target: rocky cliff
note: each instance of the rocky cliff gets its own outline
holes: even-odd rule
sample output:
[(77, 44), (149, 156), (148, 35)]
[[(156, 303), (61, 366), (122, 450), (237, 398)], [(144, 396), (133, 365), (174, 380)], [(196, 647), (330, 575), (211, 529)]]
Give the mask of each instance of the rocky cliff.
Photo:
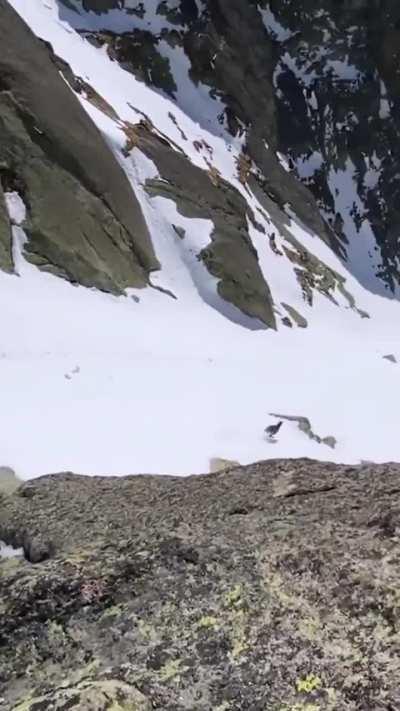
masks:
[[(399, 283), (398, 254), (399, 217), (398, 206), (399, 178), (397, 168), (399, 82), (397, 74), (398, 42), (400, 17), (398, 5), (392, 1), (359, 2), (326, 0), (316, 8), (311, 2), (285, 3), (249, 0), (198, 2), (159, 3), (156, 12), (176, 28), (154, 32), (150, 21), (148, 31), (104, 32), (101, 37), (112, 47), (113, 57), (150, 84), (174, 94), (177, 87), (162, 44), (181, 47), (190, 63), (190, 75), (193, 83), (207, 85), (225, 105), (220, 117), (232, 134), (245, 136), (244, 151), (258, 168), (258, 180), (264, 192), (280, 205), (289, 205), (302, 221), (348, 261), (352, 270), (365, 286), (371, 286), (371, 276), (378, 275), (390, 295)], [(142, 12), (127, 3), (87, 0), (83, 7), (106, 16), (108, 11), (119, 6), (119, 11), (133, 14)], [(96, 23), (106, 29), (109, 25), (105, 19)], [(354, 252), (354, 242), (361, 243)]]
[(399, 281), (398, 261), (400, 214), (398, 209), (399, 177), (396, 166), (399, 158), (397, 151), (400, 126), (398, 117), (399, 85), (397, 72), (400, 11), (397, 3), (384, 0), (349, 2), (325, 2), (316, 7), (310, 2), (298, 2), (294, 13), (290, 4), (269, 3), (279, 29), (269, 26), (278, 53), (274, 76), (277, 104), (280, 149), (292, 159), (294, 172), (312, 191), (322, 212), (339, 237), (349, 240), (349, 222), (343, 213), (343, 203), (338, 195), (338, 176), (352, 175), (357, 185), (353, 198), (352, 213), (357, 233), (368, 241), (367, 225), (371, 226), (375, 244), (370, 240), (369, 254), (376, 271), (390, 290), (395, 288)]
[[(209, 219), (213, 226), (209, 242), (195, 254), (215, 280), (220, 297), (262, 325), (277, 328), (277, 316), (288, 323), (272, 293), (273, 267), (262, 268), (253, 230), (274, 240), (274, 228), (281, 232), (293, 215), (340, 256), (363, 285), (376, 291), (395, 290), (397, 279), (397, 226), (396, 172), (386, 147), (396, 145), (395, 82), (390, 82), (390, 55), (381, 53), (378, 29), (371, 34), (368, 15), (359, 4), (340, 9), (328, 2), (317, 12), (307, 6), (277, 8), (272, 4), (249, 2), (168, 2), (145, 5), (121, 2), (64, 0), (56, 5), (60, 23), (77, 31), (111, 60), (172, 101), (168, 116), (172, 126), (160, 139), (159, 121), (147, 102), (140, 104), (129, 94), (130, 113), (136, 112), (136, 122), (126, 120), (107, 90), (103, 95), (87, 79), (85, 60), (79, 63), (79, 74), (53, 49), (45, 23), (36, 29), (46, 46), (37, 41), (5, 0), (1, 4), (3, 51), (2, 61), (2, 184), (4, 192), (18, 191), (27, 207), (25, 256), (39, 266), (75, 282), (118, 293), (128, 286), (147, 285), (149, 272), (165, 265), (138, 202), (140, 186), (129, 182), (103, 139), (83, 109), (88, 101), (128, 135), (124, 154), (135, 162), (133, 149), (138, 149), (153, 162), (163, 185), (150, 184), (151, 195), (167, 197), (185, 218)], [(314, 259), (302, 243), (284, 254), (293, 264), (296, 277), (307, 301), (314, 286), (321, 291), (318, 270), (302, 267)], [(216, 143), (186, 135), (174, 114), (174, 103), (201, 128), (202, 135), (222, 140), (216, 156)], [(1, 231), (1, 265), (6, 270), (13, 268), (10, 229), (3, 217)], [(222, 169), (222, 163), (235, 165), (235, 174)], [(88, 111), (103, 130), (101, 115)], [(147, 133), (138, 129), (138, 120), (145, 126)], [(172, 137), (178, 130), (179, 146)], [(193, 146), (200, 158), (193, 160)]]
[[(130, 95), (128, 104), (147, 128), (146, 142), (119, 113), (116, 104), (87, 81), (84, 61), (77, 76), (62, 56), (54, 56), (52, 45), (40, 46), (5, 0), (0, 5), (2, 16), (2, 182), (4, 191), (18, 189), (28, 206), (26, 256), (37, 265), (79, 283), (115, 292), (148, 283), (148, 273), (164, 263), (138, 202), (138, 186), (130, 183), (81, 106), (90, 101), (129, 135), (125, 154), (132, 157), (135, 146), (153, 161), (164, 185), (164, 192), (151, 192), (169, 198), (185, 217), (208, 219), (214, 224), (209, 243), (195, 254), (216, 281), (220, 297), (263, 325), (276, 328), (281, 314), (273, 292), (273, 269), (262, 268), (252, 229), (269, 236), (293, 215), (343, 259), (347, 267), (366, 289), (391, 296), (398, 288), (399, 183), (397, 166), (399, 84), (396, 77), (398, 8), (393, 2), (335, 2), (327, 0), (318, 8), (305, 1), (297, 4), (235, 0), (134, 3), (109, 0), (61, 0), (57, 5), (59, 18), (126, 70), (169, 99), (200, 126), (204, 135), (221, 138), (228, 163), (233, 146), (237, 176), (222, 171), (213, 144), (185, 135), (172, 109), (167, 113), (173, 124), (160, 142), (157, 115)], [(1, 217), (1, 267), (10, 272), (12, 262), (9, 226)], [(301, 270), (294, 268), (303, 291), (307, 282), (319, 281), (314, 270)], [(193, 160), (191, 143), (202, 156), (203, 166)], [(180, 130), (180, 158), (173, 137)], [(272, 223), (257, 219), (274, 212)], [(43, 25), (38, 36), (51, 39)], [(203, 194), (200, 206), (194, 187)]]
[[(144, 286), (148, 280), (148, 272), (158, 266), (141, 209), (123, 172), (95, 126), (68, 87), (52, 62), (48, 52), (5, 0), (0, 1), (0, 38), (2, 49), (0, 64), (0, 181), (4, 192), (16, 191), (22, 196), (27, 208), (25, 256), (40, 267), (82, 284), (118, 293), (128, 286)], [(5, 219), (0, 195), (0, 267), (11, 269), (11, 231)]]
[(211, 475), (180, 479), (165, 477), (90, 478), (61, 474), (24, 483), (17, 491), (0, 499), (0, 539), (24, 548), (24, 557), (0, 558), (0, 694), (3, 709), (18, 711), (39, 711), (53, 709), (209, 711), (386, 710), (398, 708), (399, 663), (398, 549), (400, 472), (399, 465), (365, 465), (350, 467), (299, 460), (274, 460)]

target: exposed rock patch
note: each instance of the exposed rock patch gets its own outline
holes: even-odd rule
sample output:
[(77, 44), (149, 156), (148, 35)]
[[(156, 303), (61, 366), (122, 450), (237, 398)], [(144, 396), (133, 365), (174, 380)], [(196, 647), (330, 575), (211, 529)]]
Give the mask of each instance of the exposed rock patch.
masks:
[[(34, 36), (8, 3), (0, 0), (0, 39), (2, 48), (0, 70), (2, 78), (0, 94), (0, 164), (2, 169), (13, 173), (23, 186), (23, 198), (26, 204), (28, 217), (25, 227), (28, 238), (24, 255), (40, 267), (85, 285), (119, 293), (127, 286), (143, 286), (147, 284), (148, 272), (158, 266), (140, 207), (126, 177), (98, 131), (49, 60), (48, 50)], [(5, 230), (0, 197), (0, 228), (3, 266), (8, 266), (4, 256)]]
[(282, 415), (284, 414), (269, 413), (271, 417), (275, 417), (280, 420), (285, 420), (289, 421), (296, 422), (299, 430), (305, 434), (311, 439), (315, 441), (320, 444), (324, 444), (332, 449), (336, 448), (337, 441), (335, 437), (331, 435), (321, 437), (314, 432), (310, 420), (306, 417), (302, 416)]
[(198, 256), (204, 263), (208, 270), (218, 281), (218, 291), (221, 297), (235, 306), (248, 316), (257, 318), (266, 325), (272, 328), (276, 327), (271, 294), (258, 262), (258, 256), (249, 236), (246, 218), (249, 212), (245, 199), (234, 187), (223, 179), (194, 165), (181, 151), (174, 150), (167, 140), (152, 131), (144, 120), (134, 127), (134, 136), (130, 145), (134, 145), (156, 164), (161, 180), (148, 180), (145, 185), (150, 195), (159, 195), (174, 200), (178, 210), (184, 217), (210, 219), (214, 225), (209, 246), (202, 250)]
[(22, 483), (12, 468), (5, 466), (0, 466), (0, 494), (10, 494), (14, 492)]
[(210, 459), (209, 469), (210, 473), (215, 473), (234, 468), (240, 466), (240, 463), (234, 460), (230, 460), (217, 457), (215, 457)]
[(152, 707), (149, 701), (138, 691), (132, 686), (117, 680), (107, 679), (100, 681), (83, 680), (66, 688), (60, 687), (43, 696), (38, 696), (28, 700), (22, 704), (15, 707), (13, 711), (37, 711), (48, 708), (54, 711), (63, 711), (70, 708), (80, 709), (88, 711), (152, 711)]
[[(109, 117), (119, 122), (126, 135), (124, 154), (126, 158), (134, 148), (138, 148), (153, 161), (161, 175), (161, 180), (148, 180), (145, 186), (150, 195), (160, 195), (171, 198), (184, 217), (201, 217), (211, 219), (214, 224), (210, 246), (200, 251), (198, 256), (210, 273), (218, 279), (218, 291), (221, 297), (235, 306), (245, 314), (272, 328), (277, 328), (272, 305), (272, 296), (259, 266), (257, 253), (253, 246), (248, 232), (247, 217), (258, 227), (255, 217), (242, 196), (233, 186), (224, 180), (212, 164), (212, 149), (204, 142), (198, 142), (195, 149), (206, 152), (208, 168), (203, 170), (192, 163), (181, 149), (164, 134), (156, 130), (152, 122), (145, 113), (134, 107), (143, 117), (138, 124), (123, 122), (112, 108), (88, 83), (73, 74), (69, 65), (52, 54), (53, 61), (63, 74), (73, 90), (84, 94), (87, 99)], [(180, 226), (172, 225), (179, 237), (184, 238), (184, 231)]]
[(0, 560), (0, 695), (9, 710), (83, 709), (83, 699), (92, 708), (166, 711), (265, 710), (304, 708), (351, 711), (396, 709), (398, 694), (399, 559), (397, 554), (400, 520), (400, 465), (342, 466), (304, 460), (272, 460), (222, 473), (183, 479), (164, 477), (89, 478), (63, 474), (27, 482), (13, 495), (0, 500), (0, 539), (16, 544), (25, 535), (53, 542), (51, 558), (36, 564), (14, 558)]
[(163, 91), (173, 98), (178, 88), (171, 72), (169, 60), (161, 55), (157, 49), (159, 38), (154, 37), (151, 32), (140, 30), (135, 30), (118, 35), (112, 32), (90, 33), (83, 33), (88, 40), (98, 44), (106, 45), (108, 54), (111, 59), (117, 60), (123, 68), (134, 73), (137, 78)]
[(3, 190), (0, 182), (0, 269), (6, 272), (13, 273), (12, 245), (12, 233), (7, 208), (5, 203)]
[(298, 312), (294, 307), (289, 305), (282, 302), (282, 306), (293, 320), (298, 327), (303, 328), (307, 328), (308, 324), (307, 319)]
[[(398, 74), (400, 11), (396, 0), (345, 2), (326, 0), (318, 7), (304, 1), (297, 3), (295, 13), (290, 3), (264, 0), (258, 4), (272, 18), (268, 34), (274, 42), (276, 50), (274, 80), (280, 151), (290, 158), (296, 174), (312, 193), (331, 229), (344, 244), (344, 221), (353, 233), (352, 239), (367, 240), (369, 225), (377, 242), (376, 250), (372, 245), (362, 258), (371, 262), (371, 272), (381, 277), (391, 290), (400, 279), (396, 256), (398, 252), (400, 219), (399, 204), (398, 148), (400, 84)], [(338, 200), (337, 188), (343, 180), (354, 193)], [(274, 33), (273, 26), (283, 28), (280, 38)]]
[[(109, 32), (91, 33), (91, 41), (107, 43), (110, 55), (147, 83), (173, 96), (178, 79), (159, 45), (163, 42), (182, 49), (190, 63), (189, 74), (194, 83), (211, 88), (211, 96), (222, 100), (219, 122), (235, 136), (245, 136), (246, 155), (258, 167), (259, 192), (272, 198), (281, 207), (288, 205), (306, 227), (326, 242), (339, 255), (346, 259), (349, 234), (353, 240), (370, 241), (363, 258), (370, 263), (370, 275), (380, 277), (390, 291), (400, 282), (397, 258), (400, 226), (398, 159), (399, 116), (398, 41), (400, 34), (400, 11), (396, 0), (347, 2), (325, 0), (318, 8), (303, 0), (294, 8), (292, 4), (269, 1), (215, 0), (199, 4), (191, 1), (171, 4), (162, 1), (155, 11), (169, 22), (159, 35), (137, 30), (116, 35)], [(115, 0), (85, 0), (83, 8), (103, 12), (118, 7), (124, 12), (146, 17), (145, 2), (133, 9)], [(354, 191), (352, 199), (339, 194), (339, 187), (345, 183)], [(354, 274), (369, 288), (371, 284), (353, 263)], [(285, 168), (278, 159), (277, 151), (287, 159)]]

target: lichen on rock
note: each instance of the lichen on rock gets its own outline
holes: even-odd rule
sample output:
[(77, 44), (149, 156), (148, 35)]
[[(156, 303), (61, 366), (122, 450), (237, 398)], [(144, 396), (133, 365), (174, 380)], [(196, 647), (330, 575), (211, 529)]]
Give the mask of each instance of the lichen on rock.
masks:
[(396, 545), (400, 523), (400, 467), (394, 464), (349, 466), (303, 460), (272, 460), (208, 475), (184, 478), (145, 476), (113, 478), (60, 474), (24, 483), (13, 495), (3, 498), (0, 509), (0, 538), (10, 543), (28, 535), (52, 542), (50, 558), (34, 565), (25, 559), (0, 559), (0, 694), (9, 710), (67, 709), (182, 711), (315, 708), (348, 711), (386, 708), (397, 703), (400, 668), (397, 658), (399, 613), (398, 598), (399, 564)]

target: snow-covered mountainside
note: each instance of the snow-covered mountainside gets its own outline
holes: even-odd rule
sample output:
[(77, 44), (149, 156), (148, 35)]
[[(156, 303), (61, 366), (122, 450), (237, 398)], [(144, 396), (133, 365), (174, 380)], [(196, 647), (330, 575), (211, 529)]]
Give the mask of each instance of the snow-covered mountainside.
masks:
[[(1, 318), (0, 381), (3, 405), (0, 414), (1, 463), (15, 468), (22, 477), (68, 469), (84, 473), (156, 472), (185, 474), (207, 470), (212, 456), (248, 462), (263, 458), (304, 456), (346, 462), (398, 460), (399, 335), (399, 252), (397, 87), (388, 50), (383, 58), (364, 3), (324, 1), (316, 12), (306, 0), (296, 4), (239, 0), (0, 0), (0, 269)], [(388, 30), (380, 15), (388, 12), (395, 28), (395, 7), (389, 0), (377, 4), (381, 39)], [(263, 429), (283, 417), (283, 425), (276, 440), (267, 441)]]

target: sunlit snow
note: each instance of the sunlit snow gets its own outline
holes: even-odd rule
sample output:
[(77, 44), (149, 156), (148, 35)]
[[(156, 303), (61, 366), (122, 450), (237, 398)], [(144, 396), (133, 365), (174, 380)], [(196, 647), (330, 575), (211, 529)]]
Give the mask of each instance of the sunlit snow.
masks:
[[(348, 270), (321, 240), (288, 217), (286, 230), (319, 259), (347, 278), (346, 287), (370, 318), (362, 318), (339, 293), (336, 304), (316, 291), (312, 308), (305, 302), (291, 263), (282, 253), (286, 235), (247, 192), (237, 179), (236, 159), (241, 146), (229, 141), (214, 117), (215, 102), (205, 95), (198, 104), (199, 116), (189, 113), (179, 92), (177, 103), (145, 86), (73, 31), (66, 21), (65, 7), (61, 21), (55, 1), (14, 0), (10, 2), (39, 36), (51, 42), (55, 50), (111, 104), (122, 119), (140, 120), (133, 106), (150, 116), (155, 125), (181, 147), (198, 166), (205, 167), (204, 157), (193, 148), (193, 141), (204, 139), (213, 151), (213, 165), (246, 196), (266, 234), (248, 227), (276, 305), (278, 332), (250, 329), (247, 322), (224, 312), (228, 307), (217, 294), (215, 281), (198, 262), (195, 252), (209, 239), (211, 225), (205, 220), (182, 219), (171, 200), (149, 197), (143, 186), (146, 177), (156, 175), (156, 168), (136, 148), (127, 159), (121, 153), (125, 137), (119, 126), (82, 98), (81, 100), (123, 166), (141, 204), (163, 269), (152, 277), (153, 283), (171, 291), (176, 298), (150, 288), (119, 298), (73, 285), (35, 268), (23, 259), (23, 212), (19, 195), (7, 196), (19, 276), (0, 273), (2, 301), (0, 360), (0, 384), (3, 406), (0, 412), (0, 440), (3, 463), (12, 467), (24, 478), (54, 471), (119, 474), (152, 472), (184, 474), (208, 471), (210, 457), (233, 459), (245, 463), (264, 458), (305, 456), (347, 462), (400, 460), (400, 440), (398, 433), (399, 368), (382, 357), (390, 353), (400, 358), (400, 340), (396, 326), (400, 313), (400, 303), (378, 294), (371, 270), (362, 274), (364, 254), (373, 245), (366, 223), (359, 235), (350, 212), (358, 198), (351, 164), (329, 177), (337, 209), (348, 215), (350, 258)], [(293, 423), (285, 422), (276, 443), (266, 442), (263, 429), (274, 421), (269, 412), (307, 416), (320, 436), (332, 435), (339, 441), (335, 451), (308, 439)], [(282, 301), (294, 307), (308, 320), (308, 329), (282, 326)], [(173, 223), (186, 230), (183, 239), (175, 233)], [(269, 240), (274, 237), (279, 253), (271, 251)], [(169, 115), (173, 111), (179, 129)]]
[(263, 20), (264, 25), (271, 36), (281, 42), (288, 40), (293, 34), (289, 29), (282, 26), (282, 25), (276, 18), (268, 5), (266, 9), (258, 6), (260, 12)]
[(23, 556), (23, 549), (21, 548), (15, 548), (11, 546), (6, 545), (5, 543), (0, 540), (0, 559), (3, 558), (14, 558), (14, 557), (18, 558)]

